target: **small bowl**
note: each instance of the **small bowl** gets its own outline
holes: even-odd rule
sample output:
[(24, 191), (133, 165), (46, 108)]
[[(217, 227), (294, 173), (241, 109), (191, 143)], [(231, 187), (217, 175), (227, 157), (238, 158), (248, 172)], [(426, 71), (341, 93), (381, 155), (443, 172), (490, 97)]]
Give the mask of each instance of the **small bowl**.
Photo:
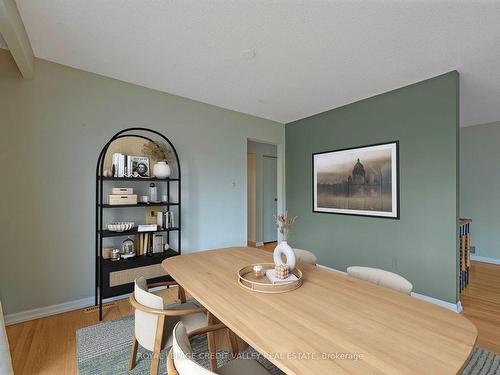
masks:
[(122, 232), (127, 231), (133, 228), (135, 224), (134, 222), (116, 222), (114, 223), (108, 224), (107, 229), (114, 232)]

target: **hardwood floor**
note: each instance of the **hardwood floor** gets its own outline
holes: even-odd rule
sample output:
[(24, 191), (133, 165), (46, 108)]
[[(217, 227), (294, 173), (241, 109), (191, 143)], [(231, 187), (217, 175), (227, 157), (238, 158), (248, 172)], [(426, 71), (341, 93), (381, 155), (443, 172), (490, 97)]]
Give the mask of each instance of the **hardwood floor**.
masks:
[(276, 246), (277, 246), (277, 242), (268, 242), (261, 246), (256, 246), (256, 243), (251, 241), (247, 241), (247, 246), (249, 247), (253, 247), (273, 252)]
[[(9, 340), (14, 371), (16, 375), (27, 374), (59, 375), (68, 374), (76, 374), (76, 342), (75, 333), (78, 329), (99, 323), (97, 311), (87, 312), (82, 309), (9, 326), (6, 328)], [(127, 298), (113, 303), (111, 307), (104, 310), (103, 320), (108, 321), (129, 315), (133, 312)], [(173, 303), (177, 295), (177, 288), (172, 288), (156, 293), (163, 297), (167, 303)]]
[(270, 243), (266, 243), (262, 246), (258, 248), (260, 248), (268, 251), (273, 252), (276, 246), (277, 246), (277, 242), (268, 242)]
[(461, 299), (463, 310), (463, 314), (475, 324), (479, 332), (477, 345), (493, 352), (500, 353), (500, 265), (495, 265), (472, 261), (471, 268), (470, 283), (461, 295)]
[[(32, 375), (39, 374), (76, 374), (76, 348), (75, 333), (78, 329), (99, 323), (96, 310), (89, 313), (82, 309), (14, 325), (7, 327), (14, 369), (16, 375), (28, 374)], [(463, 314), (477, 326), (479, 331), (478, 345), (488, 350), (500, 353), (500, 266), (476, 262), (472, 262), (471, 281), (469, 285), (462, 294), (461, 299), (464, 310)], [(127, 299), (116, 302), (104, 312), (104, 320), (106, 321), (129, 315), (132, 311)], [(176, 299), (176, 288), (158, 292), (169, 304)], [(277, 244), (266, 244), (263, 249), (271, 252)]]

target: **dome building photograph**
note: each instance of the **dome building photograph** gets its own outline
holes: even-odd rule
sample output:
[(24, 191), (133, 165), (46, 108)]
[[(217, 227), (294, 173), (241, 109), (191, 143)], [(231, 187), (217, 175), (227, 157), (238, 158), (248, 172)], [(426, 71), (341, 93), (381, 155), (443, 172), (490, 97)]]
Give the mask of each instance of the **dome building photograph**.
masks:
[(397, 217), (397, 142), (388, 144), (322, 153), (313, 155), (314, 167), (314, 210), (318, 212), (337, 213), (374, 216)]

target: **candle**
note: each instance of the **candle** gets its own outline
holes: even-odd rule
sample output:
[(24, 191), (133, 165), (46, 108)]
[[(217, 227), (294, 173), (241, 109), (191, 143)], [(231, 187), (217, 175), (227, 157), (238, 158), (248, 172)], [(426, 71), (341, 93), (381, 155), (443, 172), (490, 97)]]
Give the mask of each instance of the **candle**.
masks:
[(254, 264), (253, 269), (255, 276), (262, 276), (262, 272), (263, 268), (262, 265), (255, 265)]

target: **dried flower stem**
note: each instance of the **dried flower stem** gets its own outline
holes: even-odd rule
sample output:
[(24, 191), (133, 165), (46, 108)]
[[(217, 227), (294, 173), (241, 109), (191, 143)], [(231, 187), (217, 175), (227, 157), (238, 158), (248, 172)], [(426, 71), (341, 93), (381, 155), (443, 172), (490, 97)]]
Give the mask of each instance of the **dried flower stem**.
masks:
[(166, 161), (167, 163), (172, 162), (172, 157), (173, 153), (170, 147), (163, 143), (153, 141), (151, 142), (147, 142), (143, 145), (142, 152), (145, 156), (147, 156), (152, 159), (159, 161)]
[(283, 241), (287, 241), (288, 237), (288, 235), (297, 218), (297, 216), (296, 216), (289, 218), (288, 216), (288, 212), (283, 213), (285, 214), (277, 215), (272, 215), (275, 220), (279, 229), (280, 234), (282, 235), (282, 239)]

